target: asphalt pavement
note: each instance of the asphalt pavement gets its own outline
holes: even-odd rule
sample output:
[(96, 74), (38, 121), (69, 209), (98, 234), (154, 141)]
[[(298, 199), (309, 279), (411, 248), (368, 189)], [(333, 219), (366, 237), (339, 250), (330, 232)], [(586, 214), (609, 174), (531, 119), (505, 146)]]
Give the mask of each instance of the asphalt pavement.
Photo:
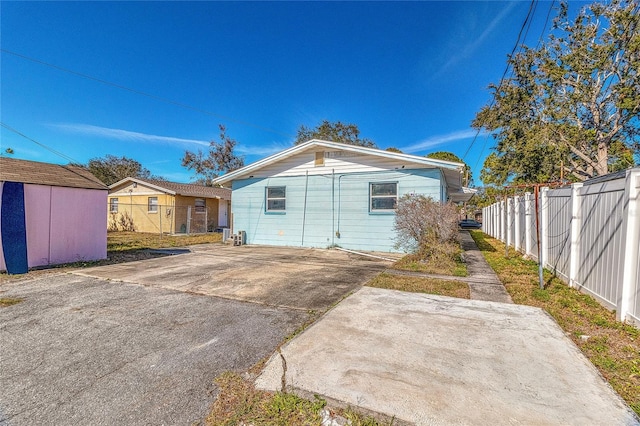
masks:
[(307, 319), (307, 312), (190, 294), (176, 291), (66, 274), (1, 286), (2, 296), (25, 298), (21, 303), (0, 309), (0, 425), (189, 425), (205, 418), (217, 393), (214, 378), (226, 370), (244, 371), (271, 353), (279, 342)]

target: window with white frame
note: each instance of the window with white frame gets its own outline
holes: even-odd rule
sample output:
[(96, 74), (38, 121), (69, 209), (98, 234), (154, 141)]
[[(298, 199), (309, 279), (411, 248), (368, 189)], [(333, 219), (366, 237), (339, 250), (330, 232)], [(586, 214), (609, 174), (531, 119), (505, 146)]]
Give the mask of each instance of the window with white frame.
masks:
[(195, 212), (198, 213), (205, 213), (206, 209), (206, 203), (205, 199), (200, 198), (196, 198), (195, 201)]
[(111, 198), (109, 204), (109, 209), (110, 213), (118, 213), (118, 198)]
[(385, 182), (381, 183), (370, 183), (370, 212), (389, 212), (394, 211), (397, 205), (397, 182)]
[(157, 213), (158, 211), (158, 198), (156, 197), (148, 197), (148, 212), (151, 213)]
[(266, 187), (266, 212), (284, 212), (286, 209), (286, 186), (276, 186), (274, 187)]

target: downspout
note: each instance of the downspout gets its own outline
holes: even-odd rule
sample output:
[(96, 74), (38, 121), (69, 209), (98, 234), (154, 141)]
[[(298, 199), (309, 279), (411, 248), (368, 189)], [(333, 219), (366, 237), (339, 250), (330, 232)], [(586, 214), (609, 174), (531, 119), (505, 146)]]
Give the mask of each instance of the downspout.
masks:
[(345, 176), (346, 175), (340, 175), (338, 179), (338, 207), (337, 224), (337, 228), (335, 234), (336, 238), (340, 238), (340, 226), (341, 206), (341, 178)]
[(308, 170), (306, 171), (305, 184), (305, 192), (304, 199), (303, 214), (302, 229), (301, 242), (301, 246), (304, 246), (304, 236), (305, 230), (306, 212), (307, 198), (308, 186)]
[(335, 234), (334, 230), (336, 229), (335, 226), (335, 169), (332, 169), (332, 229), (331, 238), (332, 246), (335, 245)]

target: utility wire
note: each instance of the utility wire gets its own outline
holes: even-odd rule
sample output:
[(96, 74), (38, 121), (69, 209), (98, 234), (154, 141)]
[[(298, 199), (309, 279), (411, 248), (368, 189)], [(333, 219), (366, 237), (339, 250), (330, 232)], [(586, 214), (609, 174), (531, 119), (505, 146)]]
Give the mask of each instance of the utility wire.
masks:
[[(510, 54), (510, 58), (512, 58), (519, 45), (522, 35), (529, 20), (532, 16), (532, 14), (536, 0), (532, 0), (530, 4), (528, 12), (522, 25), (520, 30), (515, 44)], [(496, 91), (496, 93), (499, 93), (501, 89), (505, 79), (510, 67), (507, 60), (507, 64), (503, 73)], [(473, 139), (462, 158), (464, 160), (470, 151), (478, 137), (481, 131), (482, 127), (481, 125), (477, 131)], [(489, 109), (494, 105), (495, 101), (495, 97), (493, 97), (489, 105)], [(486, 146), (486, 140), (481, 153), (480, 158)]]
[(176, 106), (198, 112), (224, 120), (236, 123), (245, 126), (254, 128), (289, 138), (293, 135), (285, 134), (272, 129), (241, 120), (236, 119), (215, 113), (177, 101), (135, 89), (103, 79), (79, 72), (53, 64), (31, 57), (2, 48), (0, 48), (0, 51), (23, 59), (80, 77), (133, 93)]
[(35, 140), (29, 137), (12, 127), (0, 121), (0, 126), (1, 126), (14, 133), (28, 140), (49, 151), (56, 155), (60, 156), (71, 163), (80, 164), (78, 161), (62, 153), (51, 148), (46, 145)]
[(544, 37), (549, 20), (552, 11), (556, 0), (552, 0), (546, 17), (544, 26), (537, 43), (536, 49), (538, 49), (540, 46)]

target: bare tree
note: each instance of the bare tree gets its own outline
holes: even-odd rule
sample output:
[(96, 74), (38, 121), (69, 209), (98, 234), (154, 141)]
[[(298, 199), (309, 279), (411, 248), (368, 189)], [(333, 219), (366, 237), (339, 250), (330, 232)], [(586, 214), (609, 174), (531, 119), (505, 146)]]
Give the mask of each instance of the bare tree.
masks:
[(200, 150), (197, 152), (186, 151), (181, 162), (184, 167), (195, 172), (198, 180), (206, 185), (211, 185), (211, 181), (221, 173), (227, 173), (240, 168), (244, 166), (244, 158), (235, 154), (234, 150), (237, 142), (226, 135), (226, 129), (224, 125), (219, 125), (220, 132), (219, 141), (211, 140), (209, 151), (205, 154)]

